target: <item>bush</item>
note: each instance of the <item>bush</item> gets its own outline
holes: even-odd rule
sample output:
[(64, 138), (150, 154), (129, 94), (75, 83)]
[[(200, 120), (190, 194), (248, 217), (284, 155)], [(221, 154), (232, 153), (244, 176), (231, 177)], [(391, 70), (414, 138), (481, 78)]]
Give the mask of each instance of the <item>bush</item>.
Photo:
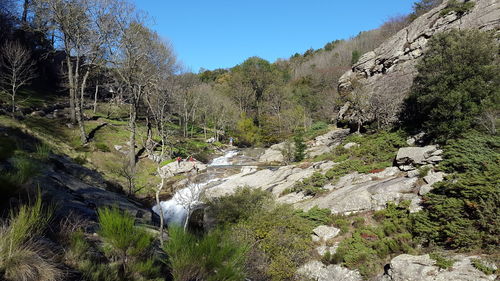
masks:
[(313, 196), (320, 193), (326, 189), (322, 188), (327, 184), (328, 180), (326, 176), (316, 171), (311, 177), (303, 179), (302, 181), (295, 183), (293, 187), (285, 190), (284, 193), (299, 192), (303, 192), (306, 196), (311, 195)]
[(424, 130), (430, 138), (442, 143), (451, 138), (457, 137), (476, 125), (485, 110), (492, 110), (498, 112), (498, 108), (500, 93), (500, 66), (498, 62), (498, 45), (495, 41), (493, 33), (480, 32), (476, 30), (463, 31), (452, 30), (452, 31), (438, 34), (429, 40), (428, 49), (418, 65), (419, 74), (415, 79), (409, 96), (406, 101), (406, 109), (402, 111), (408, 127), (411, 129)]
[(300, 210), (296, 211), (296, 215), (297, 214), (301, 217), (306, 219), (310, 221), (315, 225), (313, 226), (326, 225), (331, 224), (333, 221), (333, 217), (332, 217), (330, 209), (320, 208), (316, 206), (313, 207), (306, 212), (302, 210)]
[(454, 260), (443, 257), (441, 254), (437, 253), (431, 253), (429, 255), (431, 259), (435, 260), (435, 265), (442, 269), (447, 269), (453, 266), (454, 262), (455, 262)]
[(471, 262), (474, 267), (482, 272), (487, 275), (495, 274), (498, 271), (493, 268), (486, 265), (479, 259), (472, 259)]
[(43, 207), (40, 193), (32, 206), (22, 205), (17, 212), (11, 211), (7, 224), (0, 227), (0, 278), (4, 277), (7, 280), (46, 280), (48, 281), (57, 280), (62, 276), (62, 272), (52, 263), (50, 255), (51, 251), (38, 241), (45, 230), (52, 215), (52, 209)]
[(118, 273), (118, 277), (122, 279), (130, 278), (134, 273), (132, 269), (138, 263), (147, 261), (149, 257), (148, 253), (151, 247), (152, 237), (144, 230), (134, 225), (134, 219), (130, 214), (120, 211), (117, 207), (111, 208), (102, 208), (98, 210), (98, 216), (100, 227), (99, 234), (105, 243), (103, 250), (107, 256), (117, 260), (119, 265)]
[(295, 162), (299, 162), (303, 160), (305, 157), (305, 151), (307, 147), (304, 140), (303, 132), (298, 132), (294, 137), (294, 146), (295, 150), (294, 155), (294, 160)]
[(497, 251), (500, 244), (500, 187), (500, 136), (483, 135), (478, 133), (469, 133), (462, 139), (453, 141), (443, 148), (445, 161), (441, 162), (440, 168), (450, 174), (445, 181), (438, 183), (434, 189), (424, 198), (424, 211), (415, 213), (412, 218), (413, 222), (412, 231), (427, 244), (435, 244), (454, 249), (475, 249), (480, 248), (488, 250)]
[[(392, 255), (411, 252), (415, 245), (412, 240), (412, 236), (408, 231), (410, 224), (408, 206), (408, 201), (398, 206), (389, 202), (387, 208), (378, 212), (374, 215), (381, 223), (375, 226), (364, 226), (364, 219), (360, 217), (355, 217), (353, 224), (355, 228), (352, 236), (341, 241), (336, 253), (330, 257), (329, 263), (339, 263), (351, 269), (358, 269), (361, 275), (367, 278), (375, 276), (382, 271), (385, 264)], [(344, 219), (340, 219), (335, 225), (347, 227), (348, 222)]]
[(207, 212), (211, 217), (215, 218), (219, 225), (232, 224), (245, 220), (260, 210), (265, 206), (271, 204), (271, 194), (266, 191), (258, 189), (252, 189), (248, 187), (238, 188), (234, 194), (226, 196), (211, 199), (207, 203), (208, 207)]
[(245, 276), (244, 270), (245, 258), (247, 247), (235, 244), (227, 235), (226, 233), (218, 230), (210, 232), (200, 239), (178, 227), (169, 227), (169, 241), (165, 244), (164, 249), (169, 256), (168, 263), (175, 281), (205, 280), (209, 281), (228, 280), (243, 280)]
[(313, 223), (306, 219), (301, 217), (295, 213), (292, 207), (287, 205), (280, 205), (273, 208), (261, 210), (248, 219), (240, 222), (231, 228), (231, 233), (236, 240), (247, 245), (253, 245), (250, 249), (247, 265), (249, 276), (252, 280), (291, 280), (299, 266), (303, 264), (309, 258), (312, 247), (311, 235), (313, 227)]
[(447, 5), (440, 13), (441, 16), (444, 16), (452, 12), (455, 12), (459, 17), (463, 15), (469, 11), (475, 6), (474, 2), (469, 0), (469, 1), (458, 2), (457, 0), (450, 0)]

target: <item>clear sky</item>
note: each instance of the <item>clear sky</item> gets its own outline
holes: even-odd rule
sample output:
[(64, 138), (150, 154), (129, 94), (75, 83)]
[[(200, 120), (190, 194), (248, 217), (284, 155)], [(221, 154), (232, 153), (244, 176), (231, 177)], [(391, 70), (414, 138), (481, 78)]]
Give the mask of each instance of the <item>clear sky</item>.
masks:
[(360, 32), (378, 27), (391, 16), (406, 14), (410, 12), (414, 0), (249, 0), (134, 0), (137, 6), (148, 13), (154, 20), (151, 27), (172, 43), (178, 57), (189, 71), (198, 72), (201, 67), (206, 69), (227, 68), (243, 62), (247, 57), (258, 56), (273, 62), (279, 58), (287, 58), (297, 52), (302, 53), (311, 48), (317, 49), (323, 47), (325, 43), (338, 39), (344, 39), (354, 36)]

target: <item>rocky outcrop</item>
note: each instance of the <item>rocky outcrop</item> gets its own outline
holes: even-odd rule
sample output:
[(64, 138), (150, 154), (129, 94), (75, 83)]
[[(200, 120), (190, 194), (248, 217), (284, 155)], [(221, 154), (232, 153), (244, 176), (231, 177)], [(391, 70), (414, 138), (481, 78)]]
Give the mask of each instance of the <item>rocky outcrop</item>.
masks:
[(428, 255), (415, 256), (411, 255), (403, 254), (392, 259), (386, 274), (379, 279), (379, 281), (445, 281), (449, 280), (460, 281), (481, 281), (496, 280), (497, 275), (487, 275), (477, 269), (472, 264), (470, 260), (480, 258), (476, 256), (463, 256), (459, 255), (451, 257), (455, 261), (452, 267), (448, 269), (441, 269), (435, 265), (435, 260), (431, 259)]
[(350, 270), (346, 268), (339, 265), (325, 265), (319, 261), (310, 261), (298, 269), (297, 273), (299, 276), (298, 280), (304, 280), (327, 281), (361, 281), (363, 280), (359, 272)]
[(130, 199), (122, 194), (110, 191), (113, 186), (104, 180), (102, 176), (97, 172), (77, 164), (66, 156), (55, 155), (51, 155), (49, 162), (39, 176), (35, 178), (33, 185), (40, 187), (44, 200), (50, 201), (54, 203), (56, 207), (56, 216), (63, 217), (72, 213), (78, 216), (89, 220), (96, 221), (97, 217), (96, 212), (98, 208), (115, 206), (130, 213), (137, 219), (144, 223), (151, 224), (154, 216), (150, 209), (144, 208), (141, 204)]
[[(475, 6), (461, 17), (454, 12), (442, 16), (441, 12), (446, 6), (448, 1), (416, 19), (408, 26), (398, 32), (373, 51), (364, 54), (354, 66), (339, 79), (338, 89), (342, 97), (347, 101), (338, 114), (338, 120), (342, 119), (357, 123), (374, 121), (377, 110), (382, 112), (387, 122), (392, 122), (396, 121), (403, 100), (407, 94), (417, 73), (416, 66), (419, 59), (425, 50), (428, 41), (434, 34), (453, 29), (470, 29), (491, 30), (500, 27), (500, 2), (496, 0), (475, 0)], [(350, 101), (359, 101), (359, 99), (367, 103), (358, 106), (354, 110)]]
[(329, 132), (323, 135), (316, 137), (309, 146), (306, 152), (309, 157), (313, 157), (330, 152), (334, 148), (340, 144), (351, 131), (348, 129), (336, 129)]
[(414, 169), (415, 165), (435, 164), (443, 160), (442, 155), (443, 151), (439, 149), (434, 145), (431, 145), (423, 147), (408, 147), (400, 148), (397, 153), (395, 161), (398, 166), (403, 170), (409, 170)]
[(168, 164), (160, 168), (160, 176), (166, 179), (167, 179), (176, 175), (184, 174), (189, 173), (195, 173), (204, 171), (208, 168), (207, 167), (206, 165), (198, 161), (194, 160), (195, 161), (181, 161), (179, 162), (175, 161)]

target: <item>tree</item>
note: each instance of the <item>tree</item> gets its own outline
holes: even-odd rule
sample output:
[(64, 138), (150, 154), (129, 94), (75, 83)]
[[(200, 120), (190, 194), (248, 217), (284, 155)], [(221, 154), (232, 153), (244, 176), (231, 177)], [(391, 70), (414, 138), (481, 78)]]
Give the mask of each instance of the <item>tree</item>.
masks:
[(422, 129), (428, 133), (430, 137), (440, 142), (460, 135), (476, 124), (478, 117), (499, 100), (500, 92), (500, 80), (499, 47), (493, 38), (492, 34), (475, 30), (465, 31), (454, 30), (449, 32), (436, 35), (428, 43), (429, 48), (418, 65), (419, 74), (415, 79), (409, 96), (406, 102), (407, 109), (403, 111), (408, 113), (406, 117), (409, 128), (417, 124), (417, 129)]
[(11, 98), (11, 111), (13, 115), (16, 107), (16, 96), (20, 88), (29, 84), (32, 79), (35, 78), (34, 68), (35, 64), (31, 57), (30, 51), (24, 47), (18, 42), (6, 42), (0, 51), (1, 57), (1, 66), (3, 70), (0, 74), (0, 82), (2, 87)]
[(305, 151), (307, 147), (304, 141), (303, 132), (301, 129), (294, 137), (294, 145), (295, 149), (294, 156), (294, 161), (298, 162), (303, 160), (305, 157)]

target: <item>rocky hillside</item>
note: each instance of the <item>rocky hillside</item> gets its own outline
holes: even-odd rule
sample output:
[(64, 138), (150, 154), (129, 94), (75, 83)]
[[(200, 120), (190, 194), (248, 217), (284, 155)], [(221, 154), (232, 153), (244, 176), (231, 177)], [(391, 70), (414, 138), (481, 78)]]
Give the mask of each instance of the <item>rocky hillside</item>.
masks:
[(394, 35), (374, 50), (363, 55), (355, 65), (340, 78), (338, 87), (340, 94), (346, 102), (337, 116), (338, 120), (346, 120), (352, 123), (369, 123), (375, 121), (385, 124), (393, 123), (397, 121), (403, 100), (407, 95), (417, 73), (416, 66), (426, 47), (428, 40), (435, 34), (454, 29), (460, 29), (498, 30), (500, 26), (500, 3), (496, 0), (478, 0), (474, 1), (465, 1), (470, 4), (453, 1), (445, 1), (439, 6), (414, 20), (411, 24)]

